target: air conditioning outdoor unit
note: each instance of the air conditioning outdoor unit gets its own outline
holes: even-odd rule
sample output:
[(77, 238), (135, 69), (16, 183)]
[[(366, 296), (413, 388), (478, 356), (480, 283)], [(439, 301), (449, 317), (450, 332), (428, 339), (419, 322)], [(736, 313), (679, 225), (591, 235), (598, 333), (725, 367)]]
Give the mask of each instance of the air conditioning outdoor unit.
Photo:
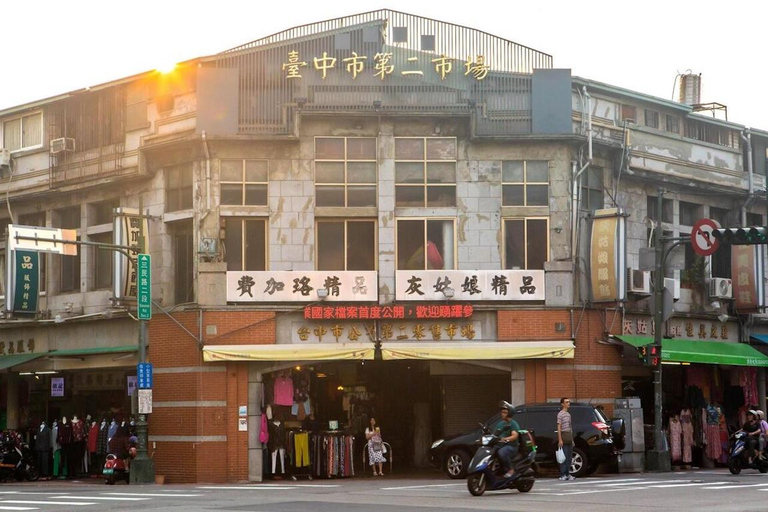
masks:
[(632, 268), (627, 268), (627, 288), (629, 293), (638, 294), (650, 295), (650, 271), (643, 271)]
[(9, 167), (10, 165), (11, 156), (10, 154), (10, 150), (5, 148), (0, 148), (0, 167)]
[(67, 151), (71, 152), (75, 151), (75, 138), (57, 138), (50, 141), (50, 154), (56, 154)]
[(664, 287), (668, 289), (672, 292), (674, 302), (680, 300), (680, 279), (672, 278), (664, 278)]
[(727, 299), (732, 299), (732, 280), (727, 278), (712, 278), (710, 282), (710, 292), (709, 294), (710, 298)]

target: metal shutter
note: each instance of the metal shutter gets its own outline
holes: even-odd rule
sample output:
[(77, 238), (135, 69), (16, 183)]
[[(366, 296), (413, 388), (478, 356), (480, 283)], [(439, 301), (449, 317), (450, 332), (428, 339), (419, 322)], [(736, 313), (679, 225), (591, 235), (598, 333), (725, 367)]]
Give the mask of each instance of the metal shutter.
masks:
[(468, 432), (474, 430), (480, 422), (484, 422), (495, 413), (501, 400), (509, 400), (510, 390), (510, 375), (466, 375), (462, 376), (443, 376), (443, 436)]

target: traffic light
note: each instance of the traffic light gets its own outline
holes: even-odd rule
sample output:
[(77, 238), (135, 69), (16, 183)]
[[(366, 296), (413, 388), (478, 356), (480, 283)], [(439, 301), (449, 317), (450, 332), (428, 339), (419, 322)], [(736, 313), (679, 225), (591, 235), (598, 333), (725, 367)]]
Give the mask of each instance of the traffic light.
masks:
[(745, 245), (768, 244), (768, 227), (762, 226), (756, 226), (752, 227), (742, 227), (713, 229), (712, 236), (716, 239), (725, 244), (738, 245)]
[(661, 345), (650, 344), (649, 345), (645, 345), (638, 348), (638, 357), (643, 361), (644, 365), (652, 367), (656, 367), (661, 364)]

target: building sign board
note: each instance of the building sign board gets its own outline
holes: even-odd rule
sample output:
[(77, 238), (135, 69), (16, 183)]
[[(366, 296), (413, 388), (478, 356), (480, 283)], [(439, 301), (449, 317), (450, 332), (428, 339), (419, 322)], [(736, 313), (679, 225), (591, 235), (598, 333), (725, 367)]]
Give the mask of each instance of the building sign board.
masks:
[[(665, 324), (666, 328), (662, 336), (673, 338), (710, 341), (723, 341), (738, 342), (738, 328), (728, 322), (724, 323), (717, 320), (711, 321), (707, 320), (676, 318), (672, 317)], [(622, 333), (626, 335), (633, 335), (655, 337), (655, 326), (652, 316), (632, 316), (624, 319)]]
[(373, 305), (342, 305), (320, 306), (308, 306), (304, 308), (304, 318), (313, 320), (354, 319), (376, 320), (381, 319), (433, 319), (470, 318), (475, 310), (471, 304), (458, 304), (412, 305), (391, 305), (387, 306)]
[[(137, 208), (116, 208), (113, 222), (114, 244), (131, 247), (136, 247), (136, 251), (130, 259), (126, 254), (115, 251), (114, 256), (115, 260), (114, 271), (115, 295), (116, 299), (136, 298), (138, 291), (137, 254), (142, 253), (148, 253), (147, 248), (149, 244), (149, 226), (147, 218), (142, 219)], [(145, 246), (139, 247), (140, 236), (142, 229), (142, 220)]]
[(152, 316), (151, 297), (151, 258), (149, 254), (140, 254), (137, 256), (138, 266), (137, 295), (137, 302), (138, 316), (139, 320), (150, 320)]
[(16, 340), (0, 341), (0, 356), (12, 355), (28, 353), (34, 353), (36, 344), (34, 338), (25, 339), (21, 338)]
[(378, 301), (378, 280), (376, 271), (227, 271), (227, 302), (316, 302), (321, 299), (326, 302), (343, 302)]
[(545, 272), (541, 270), (425, 270), (421, 271), (401, 270), (396, 272), (396, 300), (401, 301), (514, 301), (545, 301)]
[(486, 323), (479, 320), (467, 319), (437, 319), (435, 320), (413, 321), (404, 320), (398, 321), (359, 322), (341, 321), (292, 321), (291, 326), (291, 343), (302, 344), (331, 343), (330, 344), (375, 342), (378, 338), (382, 342), (396, 341), (439, 342), (495, 341), (495, 333), (486, 332)]
[(40, 281), (40, 270), (39, 266), (40, 258), (39, 252), (35, 251), (20, 250), (16, 250), (12, 252), (15, 262), (15, 271), (13, 277), (15, 281), (13, 303), (13, 313), (34, 315), (37, 311)]
[(734, 305), (739, 312), (745, 312), (756, 309), (764, 305), (762, 285), (763, 263), (762, 255), (763, 251), (763, 245), (731, 245), (731, 269)]
[(623, 300), (626, 295), (625, 269), (626, 265), (624, 224), (625, 220), (619, 210), (615, 209), (595, 210), (592, 228), (590, 259), (591, 290), (593, 302), (612, 302)]

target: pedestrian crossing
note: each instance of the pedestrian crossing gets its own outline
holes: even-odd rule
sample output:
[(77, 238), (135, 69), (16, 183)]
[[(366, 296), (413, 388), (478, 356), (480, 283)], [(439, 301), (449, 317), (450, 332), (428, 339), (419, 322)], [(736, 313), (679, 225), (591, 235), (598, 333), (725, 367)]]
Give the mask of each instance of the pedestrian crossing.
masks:
[(739, 477), (728, 477), (729, 479), (706, 480), (686, 475), (686, 478), (669, 478), (665, 480), (651, 477), (641, 478), (614, 479), (592, 478), (582, 479), (571, 482), (550, 482), (546, 480), (540, 480), (534, 490), (543, 491), (556, 496), (570, 496), (607, 493), (628, 492), (651, 489), (668, 490), (682, 489), (680, 490), (715, 491), (721, 492), (731, 490), (735, 491), (745, 489), (760, 491), (768, 491), (768, 482), (756, 482), (751, 479), (739, 479)]
[(200, 494), (180, 493), (176, 491), (171, 491), (155, 493), (107, 492), (81, 492), (75, 493), (53, 492), (1, 491), (0, 492), (0, 511), (7, 511), (59, 510), (63, 507), (73, 508), (82, 507), (125, 504), (126, 505), (136, 505), (140, 502), (144, 502), (156, 499), (171, 498), (173, 499), (204, 496)]

